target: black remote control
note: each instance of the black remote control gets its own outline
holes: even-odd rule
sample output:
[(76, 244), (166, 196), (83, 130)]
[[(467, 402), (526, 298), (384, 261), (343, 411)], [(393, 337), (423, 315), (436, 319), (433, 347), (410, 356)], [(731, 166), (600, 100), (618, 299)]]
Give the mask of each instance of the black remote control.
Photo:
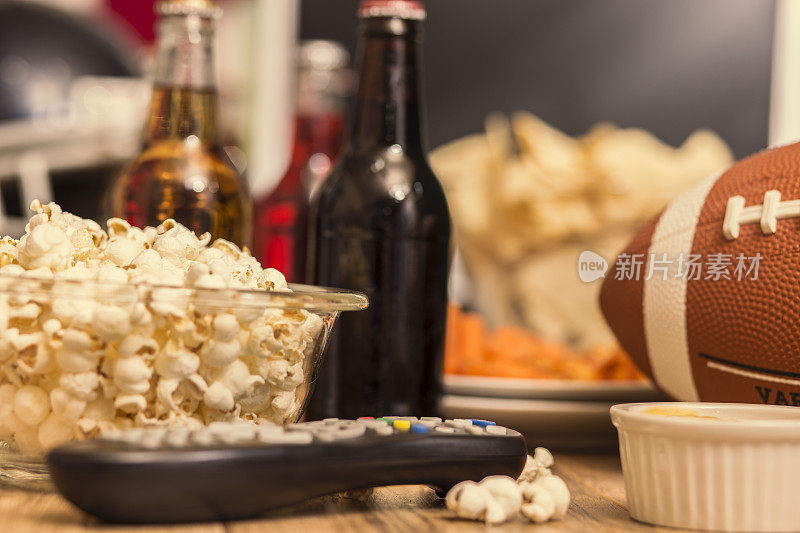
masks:
[(355, 420), (330, 419), (284, 426), (238, 423), (214, 423), (197, 431), (182, 427), (131, 429), (102, 438), (56, 447), (46, 456), (55, 485), (62, 495), (81, 509), (109, 522), (154, 523), (228, 520), (256, 516), (268, 510), (336, 492), (399, 484), (426, 484), (443, 491), (463, 480), (479, 480), (488, 475), (507, 475), (515, 478), (521, 473), (526, 459), (526, 443), (520, 433), (483, 420), (400, 417), (366, 418)]

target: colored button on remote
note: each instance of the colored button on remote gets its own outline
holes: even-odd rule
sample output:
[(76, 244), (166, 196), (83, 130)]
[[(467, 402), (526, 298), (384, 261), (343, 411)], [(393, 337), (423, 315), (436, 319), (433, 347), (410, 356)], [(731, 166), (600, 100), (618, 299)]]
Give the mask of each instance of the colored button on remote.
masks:
[(411, 424), (408, 420), (402, 420), (398, 419), (393, 421), (393, 425), (396, 430), (402, 432), (406, 432), (410, 430)]
[(411, 425), (411, 432), (413, 433), (417, 433), (421, 434), (428, 433), (429, 429), (427, 425), (420, 423), (416, 423)]
[(472, 419), (472, 424), (476, 426), (482, 427), (486, 428), (484, 427), (491, 425), (496, 425), (496, 423), (492, 421)]

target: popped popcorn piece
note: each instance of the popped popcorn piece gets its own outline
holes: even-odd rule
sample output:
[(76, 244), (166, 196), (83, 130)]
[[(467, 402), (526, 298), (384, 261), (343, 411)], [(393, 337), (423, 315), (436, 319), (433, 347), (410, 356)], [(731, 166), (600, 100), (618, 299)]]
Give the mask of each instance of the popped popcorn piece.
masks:
[(44, 449), (48, 449), (62, 444), (71, 440), (74, 432), (74, 424), (69, 421), (59, 417), (55, 413), (51, 413), (41, 424), (38, 428), (37, 436), (40, 446)]
[[(28, 375), (37, 375), (46, 374), (52, 372), (56, 365), (52, 352), (46, 347), (41, 340), (35, 345), (33, 345), (23, 350), (17, 350), (17, 368), (20, 373)], [(44, 336), (39, 332), (33, 335), (40, 339)]]
[(127, 271), (111, 264), (101, 264), (96, 276), (97, 281), (103, 282), (120, 283), (124, 283), (128, 281), (129, 277)]
[(239, 357), (241, 350), (241, 346), (236, 339), (226, 342), (215, 340), (208, 342), (201, 351), (201, 355), (203, 363), (211, 367), (225, 367), (232, 363)]
[(524, 482), (520, 485), (525, 503), (521, 507), (521, 511), (524, 516), (535, 523), (540, 523), (555, 519), (559, 519), (566, 515), (570, 500), (570, 493), (565, 483), (560, 477), (553, 475), (547, 475), (539, 478), (532, 482)]
[(172, 411), (182, 411), (188, 414), (194, 413), (199, 408), (199, 402), (203, 399), (208, 387), (204, 379), (198, 374), (193, 374), (183, 379), (163, 379), (159, 381), (156, 392), (160, 406), (158, 407)]
[(287, 288), (288, 286), (284, 275), (274, 268), (266, 268), (258, 275), (259, 286), (268, 289), (283, 290)]
[(228, 313), (224, 313), (216, 316), (213, 321), (213, 327), (215, 332), (215, 336), (218, 341), (228, 342), (236, 339), (240, 330), (236, 317)]
[(16, 391), (13, 401), (13, 411), (16, 416), (27, 425), (35, 426), (42, 422), (49, 413), (50, 409), (49, 399), (47, 393), (42, 389), (38, 387), (30, 385), (24, 385)]
[(100, 386), (100, 376), (96, 373), (92, 371), (87, 372), (65, 373), (60, 376), (58, 386), (75, 398), (86, 401), (91, 401), (97, 398), (98, 390)]
[(103, 352), (98, 344), (89, 334), (84, 331), (72, 328), (69, 328), (62, 331), (60, 342), (56, 342), (56, 359), (62, 371), (71, 373), (78, 372), (84, 372), (96, 369)]
[(154, 367), (157, 373), (164, 378), (173, 379), (180, 379), (191, 375), (197, 372), (200, 366), (200, 357), (196, 354), (182, 347), (177, 342), (168, 342), (166, 347), (157, 355), (154, 363)]
[(293, 365), (288, 361), (284, 359), (276, 359), (269, 361), (266, 379), (269, 384), (276, 388), (283, 390), (295, 390), (304, 381), (304, 376), (302, 364), (298, 363)]
[(551, 468), (554, 462), (552, 454), (546, 448), (538, 447), (534, 451), (534, 456), (528, 456), (523, 471), (518, 479), (519, 482), (528, 481), (532, 482), (541, 477), (552, 475), (550, 468)]
[(140, 334), (130, 334), (123, 338), (117, 345), (117, 353), (124, 358), (136, 356), (152, 356), (158, 351), (158, 343), (153, 338), (144, 336)]
[(127, 358), (119, 358), (114, 366), (114, 384), (123, 392), (135, 394), (142, 394), (148, 391), (150, 387), (149, 381), (153, 371), (151, 367), (140, 357), (131, 357)]
[(117, 306), (100, 305), (96, 307), (94, 313), (93, 328), (96, 336), (105, 341), (111, 341), (119, 339), (130, 333), (132, 327), (130, 322), (129, 313)]
[(516, 516), (519, 512), (522, 501), (522, 496), (519, 488), (512, 478), (505, 476), (490, 476), (485, 478), (479, 484), (472, 481), (464, 481), (454, 486), (448, 493), (446, 499), (446, 507), (454, 512), (461, 518), (484, 521), (488, 524), (498, 524), (506, 521)]
[(223, 369), (219, 370), (213, 370), (209, 373), (216, 379), (214, 380), (222, 383), (231, 393), (236, 400), (247, 393), (257, 384), (263, 383), (264, 379), (259, 376), (251, 375), (248, 367), (245, 362), (237, 359)]
[(291, 421), (297, 416), (302, 398), (297, 395), (304, 382), (310, 355), (326, 324), (316, 314), (300, 310), (267, 309), (255, 294), (234, 291), (221, 297), (215, 289), (237, 289), (290, 291), (283, 275), (275, 269), (265, 269), (245, 250), (223, 239), (211, 243), (210, 233), (198, 236), (172, 219), (156, 227), (136, 228), (120, 218), (107, 220), (107, 233), (98, 223), (63, 212), (57, 204), (31, 203), (32, 214), (22, 239), (0, 238), (0, 290), (20, 287), (20, 280), (29, 280), (32, 289), (43, 280), (54, 280), (52, 290), (0, 294), (0, 438), (25, 453), (38, 453), (60, 443), (127, 427), (182, 424), (194, 427), (216, 420), (246, 420), (258, 423)]
[(17, 241), (10, 237), (5, 237), (0, 240), (0, 267), (15, 263), (17, 262), (18, 249), (17, 248)]
[(229, 389), (221, 382), (216, 382), (211, 384), (205, 392), (203, 398), (203, 400), (207, 406), (222, 412), (232, 411), (234, 407), (234, 400), (233, 395)]
[(24, 269), (34, 269), (40, 267), (47, 267), (54, 270), (62, 270), (67, 267), (73, 252), (73, 247), (66, 233), (60, 228), (52, 224), (44, 223), (35, 227), (30, 233), (26, 233), (19, 241), (18, 250), (18, 262)]
[(271, 403), (271, 408), (278, 416), (282, 418), (296, 409), (296, 396), (294, 391), (280, 391), (272, 396)]
[(86, 407), (86, 401), (72, 395), (66, 389), (60, 388), (55, 388), (50, 393), (50, 401), (52, 408), (53, 414), (69, 422), (75, 422), (81, 417)]
[(535, 449), (533, 456), (528, 456), (523, 472), (516, 481), (506, 476), (488, 476), (478, 483), (471, 481), (464, 481), (452, 487), (446, 496), (446, 507), (462, 518), (484, 521), (488, 524), (502, 523), (521, 514), (533, 523), (542, 523), (550, 520), (563, 518), (566, 514), (570, 501), (570, 493), (565, 483), (560, 477), (553, 475), (550, 469), (554, 462), (552, 454), (546, 449), (540, 447)]
[(142, 394), (121, 394), (116, 397), (114, 401), (114, 408), (126, 413), (137, 413), (144, 410), (147, 406), (147, 400)]

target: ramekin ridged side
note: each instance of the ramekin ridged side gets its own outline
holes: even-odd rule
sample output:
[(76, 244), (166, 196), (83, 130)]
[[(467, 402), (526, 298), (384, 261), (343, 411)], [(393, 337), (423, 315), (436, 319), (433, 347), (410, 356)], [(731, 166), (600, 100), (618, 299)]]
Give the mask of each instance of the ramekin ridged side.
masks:
[[(732, 425), (725, 421), (681, 418), (642, 414), (640, 404), (612, 407), (612, 420), (619, 433), (620, 452), (629, 510), (632, 517), (639, 521), (666, 526), (719, 531), (800, 531), (800, 492), (792, 489), (800, 479), (800, 410), (789, 408), (797, 418), (796, 428), (787, 427), (788, 418), (782, 418), (776, 422), (782, 426), (775, 435), (760, 421), (748, 424), (748, 420), (736, 421)], [(730, 404), (677, 404), (702, 409), (713, 409), (731, 412), (738, 407)], [(768, 406), (739, 406), (752, 415), (753, 410)], [(652, 423), (642, 416), (657, 419)]]

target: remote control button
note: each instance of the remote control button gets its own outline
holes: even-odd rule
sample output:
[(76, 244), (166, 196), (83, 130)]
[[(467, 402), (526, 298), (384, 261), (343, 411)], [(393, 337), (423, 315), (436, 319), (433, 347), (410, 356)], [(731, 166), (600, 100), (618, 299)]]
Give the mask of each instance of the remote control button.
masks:
[(487, 434), (494, 435), (506, 435), (507, 431), (505, 427), (496, 425), (489, 425), (491, 426), (486, 426), (485, 430)]
[(374, 429), (382, 427), (390, 427), (384, 421), (380, 420), (367, 420), (363, 422), (366, 428)]
[(481, 427), (485, 427), (491, 425), (496, 425), (496, 423), (492, 421), (472, 419), (472, 423), (473, 425)]
[(395, 432), (392, 426), (385, 424), (382, 425), (374, 428), (373, 428), (375, 432), (379, 435), (386, 436), (391, 435)]
[(202, 446), (209, 446), (213, 444), (215, 439), (213, 434), (204, 428), (196, 431), (192, 432), (190, 439), (195, 445)]
[(361, 425), (354, 426), (335, 429), (330, 429), (321, 431), (317, 434), (317, 438), (325, 442), (351, 439), (360, 437), (360, 436), (364, 435), (367, 426)]
[(421, 423), (416, 423), (411, 425), (411, 432), (413, 433), (424, 434), (429, 432), (429, 428), (428, 426)]
[(268, 432), (258, 433), (258, 441), (269, 444), (309, 444), (314, 440), (314, 436), (312, 433), (305, 431), (294, 430), (278, 433)]
[(412, 424), (418, 422), (418, 418), (416, 417), (407, 417), (403, 416), (405, 417), (398, 417), (397, 420), (403, 420), (407, 421)]
[(440, 425), (440, 423), (438, 422), (427, 420), (421, 420), (417, 423), (423, 425), (431, 429), (432, 429)]
[(471, 420), (465, 419), (455, 419), (451, 420), (448, 420), (443, 423), (447, 427), (464, 429), (465, 428), (472, 425)]
[(310, 422), (291, 424), (287, 425), (287, 429), (296, 429), (309, 432), (316, 433), (325, 429), (329, 429), (334, 426), (330, 426), (323, 421), (313, 421), (315, 422)]
[(217, 421), (209, 424), (205, 429), (215, 436), (221, 436), (233, 433), (238, 435), (245, 434), (254, 434), (256, 425), (244, 422), (225, 422)]
[(358, 420), (374, 420), (374, 417), (368, 416), (361, 416), (363, 417), (358, 417)]
[(389, 417), (381, 417), (377, 419), (377, 420), (381, 421), (390, 425), (393, 423), (393, 418)]
[(165, 428), (146, 428), (139, 443), (144, 448), (152, 449), (161, 447), (166, 432)]
[(405, 420), (398, 419), (394, 420), (393, 425), (396, 430), (401, 432), (405, 432), (409, 431), (411, 424), (410, 422), (406, 420)]
[(471, 434), (477, 435), (481, 435), (484, 434), (484, 429), (479, 426), (471, 425), (466, 427), (467, 432)]
[(322, 421), (327, 425), (333, 425), (338, 423), (340, 419), (336, 418), (326, 418)]
[(186, 447), (189, 442), (190, 430), (185, 427), (174, 427), (168, 429), (164, 438), (164, 443), (168, 446), (176, 448), (181, 448)]
[(336, 433), (337, 439), (350, 439), (360, 437), (364, 435), (366, 431), (366, 425), (354, 425), (356, 426), (347, 427), (339, 429)]
[(443, 433), (455, 433), (455, 428), (446, 426), (436, 426), (435, 431)]
[(332, 430), (322, 430), (316, 434), (316, 438), (320, 441), (325, 442), (331, 442), (336, 440), (336, 435), (335, 437), (336, 432)]
[(208, 430), (217, 442), (227, 445), (234, 445), (252, 441), (255, 437), (256, 429), (255, 425), (244, 423), (240, 424), (220, 422), (215, 422), (208, 425)]
[(256, 427), (256, 432), (255, 436), (256, 440), (263, 442), (267, 442), (266, 438), (267, 439), (274, 437), (278, 437), (285, 433), (284, 429), (280, 426), (274, 425), (264, 425)]
[(420, 417), (420, 422), (425, 423), (432, 423), (441, 424), (443, 420), (439, 417)]
[(135, 428), (119, 432), (118, 437), (118, 441), (131, 445), (138, 445), (140, 442), (144, 434), (144, 430), (141, 428)]

